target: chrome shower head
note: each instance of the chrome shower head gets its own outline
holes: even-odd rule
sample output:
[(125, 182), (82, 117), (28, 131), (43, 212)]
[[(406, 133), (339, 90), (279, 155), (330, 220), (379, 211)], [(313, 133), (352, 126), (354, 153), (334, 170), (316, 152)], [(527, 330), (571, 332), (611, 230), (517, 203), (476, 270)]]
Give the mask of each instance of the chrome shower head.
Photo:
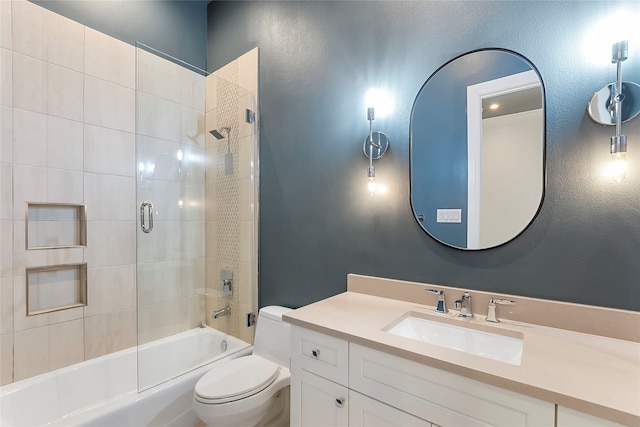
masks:
[(227, 133), (227, 137), (229, 135), (231, 128), (229, 127), (221, 127), (223, 128), (211, 130), (210, 133), (212, 135), (217, 139), (220, 140), (220, 139), (224, 139), (224, 134), (223, 136), (221, 132), (223, 132), (223, 131)]

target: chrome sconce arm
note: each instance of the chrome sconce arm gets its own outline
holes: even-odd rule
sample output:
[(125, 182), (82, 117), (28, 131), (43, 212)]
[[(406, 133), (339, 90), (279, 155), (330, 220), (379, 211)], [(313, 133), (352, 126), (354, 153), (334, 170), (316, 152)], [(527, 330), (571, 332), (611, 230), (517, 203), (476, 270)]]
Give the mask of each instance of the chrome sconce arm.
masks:
[(640, 114), (640, 86), (636, 82), (622, 82), (622, 64), (628, 57), (628, 41), (624, 40), (613, 44), (611, 62), (616, 64), (616, 81), (606, 86), (594, 94), (588, 105), (588, 113), (595, 122), (605, 125), (615, 125), (615, 135), (610, 138), (610, 151), (613, 163), (610, 173), (613, 180), (621, 181), (625, 178), (626, 166), (627, 138), (622, 133), (622, 123), (629, 121)]
[(389, 141), (386, 135), (380, 131), (373, 132), (372, 127), (373, 120), (375, 119), (375, 112), (373, 107), (369, 107), (367, 110), (367, 119), (369, 122), (369, 134), (365, 139), (363, 146), (363, 152), (369, 159), (368, 173), (369, 187), (369, 191), (371, 195), (374, 195), (376, 191), (375, 186), (375, 168), (372, 161), (379, 159), (387, 153), (389, 146)]

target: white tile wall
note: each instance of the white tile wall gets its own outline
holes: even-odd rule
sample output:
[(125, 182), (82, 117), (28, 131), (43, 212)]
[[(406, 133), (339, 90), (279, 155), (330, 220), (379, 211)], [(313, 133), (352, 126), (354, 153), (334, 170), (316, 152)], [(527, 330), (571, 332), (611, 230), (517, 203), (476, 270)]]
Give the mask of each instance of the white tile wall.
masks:
[(185, 144), (194, 144), (203, 148), (205, 144), (205, 115), (202, 109), (197, 110), (183, 105), (181, 108), (180, 141)]
[(180, 126), (181, 120), (180, 109), (180, 105), (172, 101), (142, 92), (138, 92), (138, 134), (176, 142), (180, 142)]
[(135, 221), (88, 221), (87, 241), (94, 244), (88, 244), (86, 251), (87, 255), (87, 263), (94, 268), (114, 266), (135, 264), (136, 260), (136, 247), (131, 243), (135, 241), (136, 225)]
[(2, 220), (0, 223), (0, 235), (3, 237), (0, 240), (0, 278), (11, 278), (13, 275), (13, 222), (10, 220)]
[(135, 49), (130, 45), (87, 27), (85, 27), (85, 59), (84, 70), (85, 74), (123, 86), (133, 89), (135, 89)]
[(205, 149), (201, 147), (186, 144), (182, 146), (183, 155), (182, 168), (182, 181), (193, 183), (203, 183), (205, 180)]
[(13, 341), (14, 333), (0, 335), (0, 385), (10, 384), (13, 380)]
[(45, 16), (46, 12), (40, 7), (27, 1), (16, 1), (11, 2), (12, 8), (12, 43), (13, 50), (36, 58), (44, 59), (45, 49), (45, 28), (49, 27), (45, 25)]
[(45, 52), (44, 57), (48, 62), (73, 70), (80, 72), (84, 72), (84, 47), (85, 41), (84, 26), (63, 16), (51, 13), (46, 13), (44, 19), (46, 22), (44, 45)]
[(13, 107), (41, 113), (46, 113), (47, 107), (46, 96), (47, 98), (47, 63), (41, 60), (18, 53), (14, 52), (12, 60), (13, 62), (13, 74), (12, 78), (13, 96)]
[(83, 74), (52, 64), (48, 64), (47, 75), (47, 113), (50, 115), (79, 121), (83, 121)]
[(24, 220), (25, 216), (25, 206), (26, 202), (47, 202), (47, 169), (43, 167), (25, 166), (16, 164), (13, 168), (13, 195), (14, 219), (19, 220)]
[(127, 88), (110, 82), (85, 75), (84, 96), (84, 121), (87, 123), (132, 133), (135, 132), (135, 93), (133, 89)]
[(47, 168), (47, 202), (54, 203), (58, 203), (83, 204), (83, 173), (80, 171), (73, 171), (58, 169)]
[(0, 334), (7, 334), (13, 332), (13, 282), (12, 277), (2, 277), (0, 280)]
[(51, 370), (77, 363), (84, 361), (84, 348), (83, 319), (54, 324), (49, 327), (49, 364), (48, 369)]
[(137, 49), (138, 90), (173, 102), (179, 104), (181, 101), (181, 67), (165, 59), (141, 49)]
[(10, 1), (0, 1), (0, 47), (10, 49), (12, 49), (12, 9)]
[(203, 76), (193, 71), (186, 68), (180, 68), (181, 78), (181, 104), (192, 109), (202, 112), (205, 112), (206, 82)]
[[(217, 170), (220, 143), (208, 134), (206, 122), (217, 124), (218, 85), (192, 71), (83, 26), (24, 0), (0, 1), (2, 140), (0, 144), (0, 262), (0, 320), (1, 384), (135, 345), (139, 336), (141, 343), (196, 326), (205, 316), (205, 282), (217, 282), (219, 273)], [(25, 267), (79, 262), (88, 262), (88, 306), (27, 317)], [(26, 202), (87, 203), (87, 249), (25, 250), (25, 209)], [(242, 262), (237, 279), (257, 286), (252, 245), (255, 222), (250, 210), (251, 185), (241, 186), (240, 195), (244, 211), (239, 212), (245, 224), (240, 226)], [(147, 235), (137, 231), (137, 201), (152, 200), (156, 206), (154, 232)], [(257, 51), (242, 60), (255, 70), (239, 73), (238, 80), (257, 87)], [(248, 185), (253, 173), (245, 161), (254, 152), (244, 147), (239, 165), (236, 151), (233, 172), (242, 174)], [(255, 306), (256, 295), (252, 287), (239, 290), (243, 312)], [(138, 142), (145, 170), (140, 171), (136, 162), (136, 133), (140, 134)], [(252, 328), (238, 332), (251, 339)], [(140, 272), (138, 302), (136, 286), (138, 267)], [(234, 139), (244, 129), (234, 126)], [(143, 178), (136, 196), (136, 179)], [(245, 111), (232, 113), (238, 121)], [(141, 251), (136, 258), (136, 240)], [(177, 159), (178, 149), (182, 154), (182, 162)], [(216, 304), (225, 300), (215, 297)]]
[[(135, 287), (135, 151), (135, 48), (23, 0), (1, 1), (0, 44), (2, 84), (0, 93), (2, 129), (0, 148), (0, 262), (0, 302), (2, 358), (0, 380), (3, 384), (135, 344), (136, 340)], [(89, 306), (32, 316), (26, 316), (26, 288), (25, 267), (85, 262), (89, 262)], [(48, 202), (55, 203), (87, 203), (89, 248), (25, 250), (25, 202)], [(64, 295), (58, 289), (50, 296), (46, 287), (39, 286), (30, 299), (35, 302), (39, 296), (45, 305)], [(88, 318), (102, 320), (103, 331), (95, 338), (85, 332), (85, 309)]]
[(77, 171), (83, 171), (83, 126), (81, 122), (50, 116), (47, 116), (47, 123), (46, 139), (47, 145), (46, 151), (47, 159), (46, 165), (50, 168), (63, 169)]
[(47, 162), (47, 115), (18, 109), (14, 109), (13, 116), (13, 160), (14, 164), (19, 165), (46, 166)]
[(258, 88), (258, 75), (257, 70), (259, 59), (259, 52), (258, 48), (255, 48), (236, 59), (239, 63), (238, 70), (238, 85), (243, 88), (251, 92), (257, 92)]
[(49, 371), (49, 327), (39, 327), (14, 333), (14, 380), (16, 381)]
[(113, 175), (89, 173), (84, 173), (84, 201), (87, 206), (87, 210), (90, 214), (90, 218), (94, 221), (106, 221), (110, 220), (129, 221), (136, 221), (136, 210), (132, 209), (135, 205), (135, 195), (136, 185), (135, 178)]
[(12, 104), (12, 78), (13, 58), (12, 53), (9, 49), (0, 48), (0, 104), (11, 106)]
[(121, 266), (89, 269), (87, 283), (87, 297), (90, 303), (84, 309), (84, 315), (88, 317), (108, 313), (128, 310), (136, 307), (136, 270), (135, 265), (123, 265)]
[(84, 124), (84, 171), (91, 172), (135, 177), (135, 134), (93, 125)]
[(10, 164), (12, 162), (13, 152), (13, 108), (3, 105), (0, 108), (0, 163), (6, 163)]
[(183, 163), (186, 161), (185, 154), (179, 143), (173, 141), (169, 141), (142, 135), (137, 135), (137, 161), (144, 165), (144, 169), (138, 168), (138, 174), (145, 180), (163, 180), (180, 181), (181, 165), (178, 160), (178, 151), (182, 150)]

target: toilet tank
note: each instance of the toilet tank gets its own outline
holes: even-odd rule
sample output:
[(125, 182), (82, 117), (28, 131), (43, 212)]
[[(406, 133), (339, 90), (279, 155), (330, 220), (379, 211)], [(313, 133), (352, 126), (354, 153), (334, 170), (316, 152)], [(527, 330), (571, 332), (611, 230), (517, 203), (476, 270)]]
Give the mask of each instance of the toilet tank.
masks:
[(253, 353), (288, 368), (290, 363), (290, 324), (282, 321), (282, 315), (293, 310), (289, 308), (277, 306), (268, 306), (260, 309), (257, 322), (255, 336)]

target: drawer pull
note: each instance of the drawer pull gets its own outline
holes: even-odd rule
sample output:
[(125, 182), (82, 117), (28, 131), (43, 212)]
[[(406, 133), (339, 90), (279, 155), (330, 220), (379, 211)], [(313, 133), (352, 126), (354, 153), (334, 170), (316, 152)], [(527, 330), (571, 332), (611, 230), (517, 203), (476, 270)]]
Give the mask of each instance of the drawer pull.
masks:
[(335, 400), (336, 405), (338, 408), (342, 408), (344, 404), (345, 400), (345, 398), (344, 397), (340, 397)]
[(318, 358), (320, 354), (320, 350), (312, 350), (312, 352), (311, 352), (313, 356), (313, 357), (317, 359)]

